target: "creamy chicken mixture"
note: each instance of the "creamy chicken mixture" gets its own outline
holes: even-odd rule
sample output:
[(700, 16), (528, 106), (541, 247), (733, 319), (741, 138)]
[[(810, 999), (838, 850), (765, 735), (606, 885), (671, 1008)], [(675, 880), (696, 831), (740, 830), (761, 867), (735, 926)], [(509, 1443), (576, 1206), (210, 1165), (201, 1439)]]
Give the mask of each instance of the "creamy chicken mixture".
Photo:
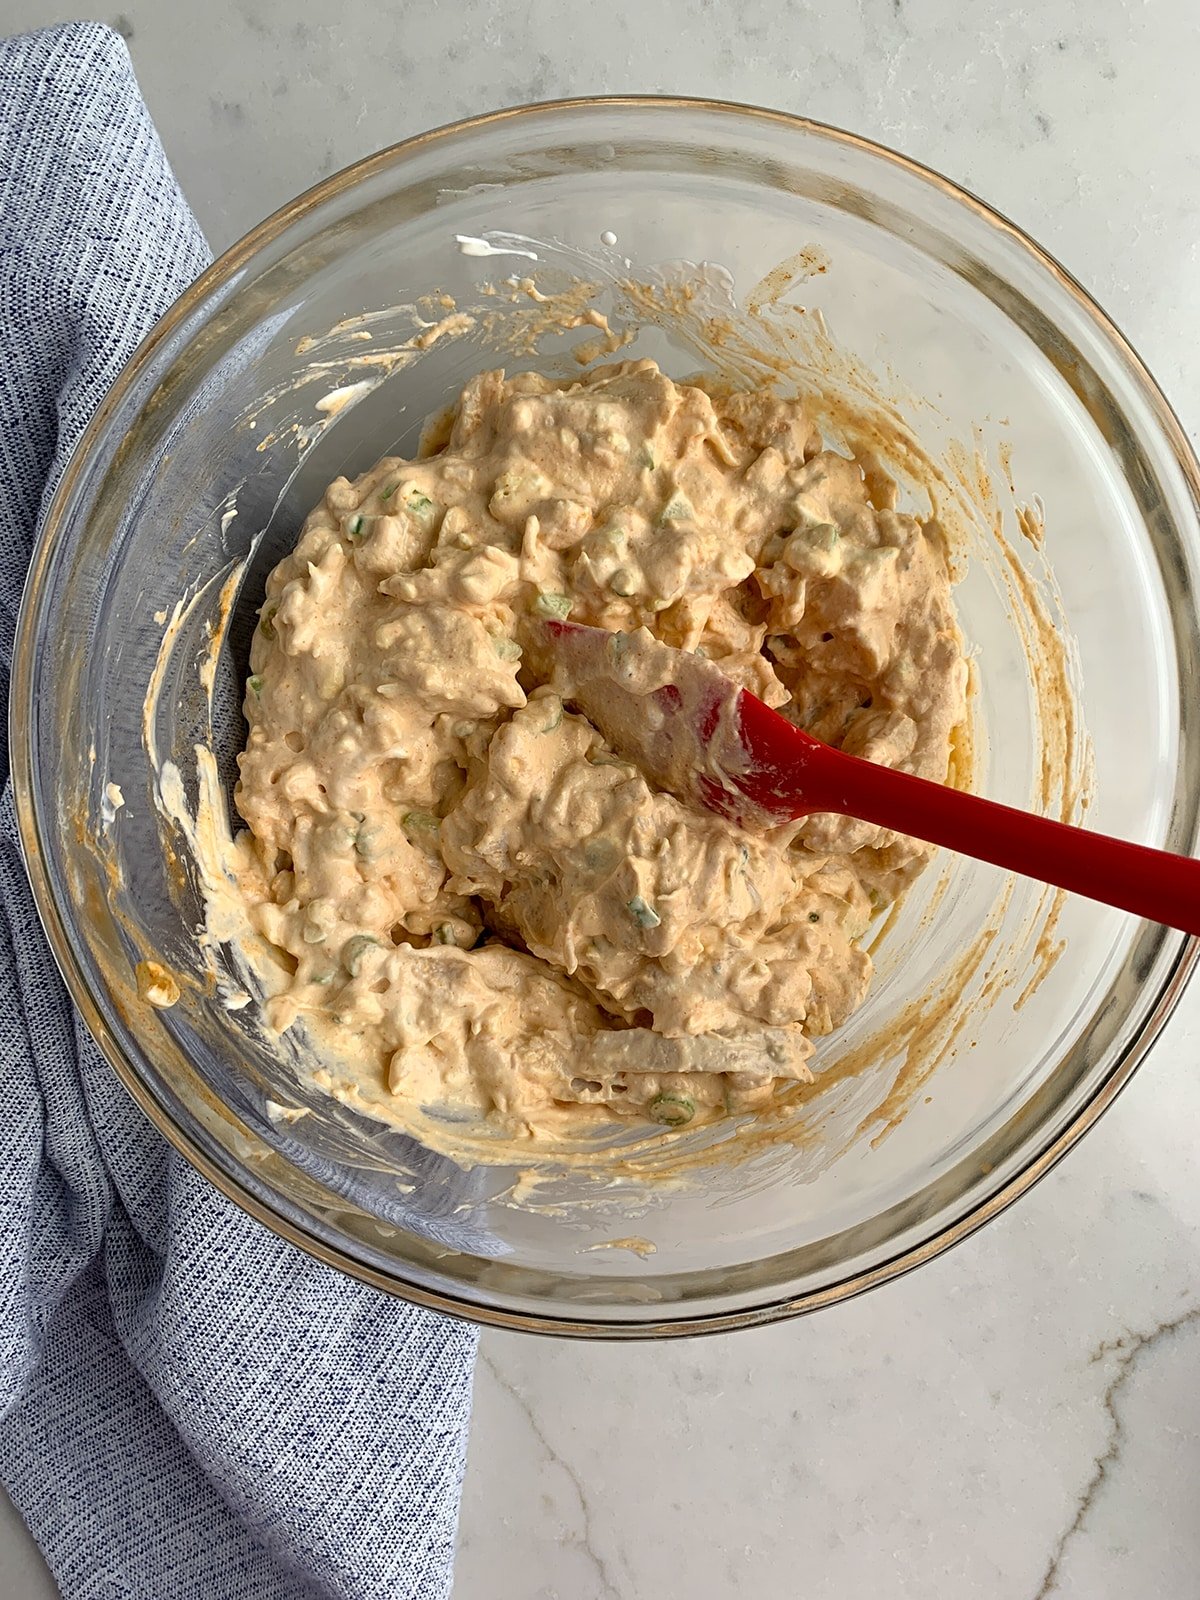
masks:
[(928, 847), (857, 821), (826, 815), (758, 835), (653, 789), (529, 663), (537, 620), (564, 616), (615, 631), (647, 627), (660, 641), (713, 658), (730, 677), (824, 740), (875, 761), (945, 781), (954, 731), (965, 717), (966, 670), (940, 530), (896, 511), (889, 482), (824, 444), (798, 401), (672, 382), (647, 360), (604, 366), (573, 383), (490, 371), (473, 380), (415, 461), (387, 458), (355, 482), (336, 479), (267, 583), (244, 706), (250, 730), (235, 801), (250, 830), (238, 839), (239, 881), (253, 922), (286, 972), (269, 1014), (279, 1029), (301, 1023), (371, 1081), (419, 1105), (453, 1103), (534, 1131), (581, 1110), (675, 1125), (764, 1105), (784, 1082), (808, 1079), (812, 1041), (838, 1026), (863, 999), (872, 971), (861, 941), (871, 916), (898, 896), (925, 861)]

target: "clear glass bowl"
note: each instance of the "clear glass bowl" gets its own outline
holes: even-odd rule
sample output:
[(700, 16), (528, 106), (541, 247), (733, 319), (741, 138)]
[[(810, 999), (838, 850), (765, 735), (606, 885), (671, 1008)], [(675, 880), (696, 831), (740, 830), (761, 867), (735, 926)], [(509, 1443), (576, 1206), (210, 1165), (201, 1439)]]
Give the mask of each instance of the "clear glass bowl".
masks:
[[(159, 813), (148, 738), (195, 789), (194, 743), (213, 739), (226, 778), (240, 739), (238, 682), (263, 578), (330, 477), (413, 445), (419, 425), (483, 365), (501, 364), (482, 329), (437, 341), (422, 360), (395, 356), (433, 290), (507, 316), (508, 365), (548, 365), (594, 330), (534, 327), (535, 301), (481, 293), (514, 272), (601, 281), (598, 303), (678, 376), (705, 364), (703, 339), (721, 330), (691, 314), (745, 292), (784, 258), (809, 321), (784, 377), (820, 386), (826, 324), (839, 342), (838, 373), (886, 372), (924, 447), (955, 474), (967, 568), (958, 601), (979, 671), (977, 785), (1000, 800), (1070, 809), (1077, 784), (1090, 793), (1089, 825), (1190, 853), (1200, 797), (1200, 700), (1195, 619), (1198, 470), (1176, 420), (1133, 351), (1067, 275), (1007, 222), (938, 176), (855, 137), (777, 114), (704, 102), (629, 100), (566, 103), (497, 114), (409, 141), (330, 179), (264, 223), (197, 281), (142, 346), (94, 420), (52, 506), (25, 593), (12, 698), (14, 773), (28, 865), (50, 938), (76, 1001), (122, 1081), (164, 1134), (227, 1194), (296, 1244), (379, 1287), (489, 1322), (575, 1334), (646, 1337), (745, 1325), (835, 1302), (924, 1261), (1021, 1195), (1113, 1101), (1178, 997), (1196, 952), (1185, 937), (1078, 900), (1056, 907), (1042, 891), (961, 859), (932, 868), (878, 943), (878, 980), (859, 1016), (818, 1051), (819, 1086), (771, 1142), (675, 1134), (676, 1180), (630, 1158), (611, 1180), (577, 1171), (532, 1188), (512, 1168), (458, 1165), (305, 1089), (244, 1012), (219, 1005), (196, 951), (201, 902), (184, 840)], [(161, 1012), (138, 1000), (131, 963), (150, 951), (184, 977), (181, 1003)], [(1058, 648), (1072, 687), (1056, 704), (1048, 678)], [(182, 595), (192, 599), (163, 655), (164, 624)], [(657, 283), (661, 294), (631, 298), (623, 279)], [(668, 283), (701, 285), (698, 301), (668, 293)], [(213, 629), (220, 646), (209, 679), (202, 670)], [(159, 692), (143, 728), (143, 708), (157, 667)]]

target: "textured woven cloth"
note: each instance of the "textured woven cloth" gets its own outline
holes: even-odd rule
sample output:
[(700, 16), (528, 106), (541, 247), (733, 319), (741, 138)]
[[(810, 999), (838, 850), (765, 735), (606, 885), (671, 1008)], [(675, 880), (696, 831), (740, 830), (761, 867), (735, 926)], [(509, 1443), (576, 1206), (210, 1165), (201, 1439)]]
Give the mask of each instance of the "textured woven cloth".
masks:
[[(468, 1419), (475, 1334), (467, 1327), (377, 1295), (316, 1264), (231, 1207), (169, 1149), (125, 1095), (71, 1008), (38, 924), (16, 841), (6, 739), (0, 735), (0, 1473), (70, 1600), (282, 1600), (318, 1596), (431, 1600), (448, 1592)], [(139, 94), (123, 41), (102, 26), (77, 24), (0, 43), (0, 681), (7, 704), (15, 617), (40, 513), (86, 420), (138, 340), (207, 261), (206, 245), (177, 187)]]

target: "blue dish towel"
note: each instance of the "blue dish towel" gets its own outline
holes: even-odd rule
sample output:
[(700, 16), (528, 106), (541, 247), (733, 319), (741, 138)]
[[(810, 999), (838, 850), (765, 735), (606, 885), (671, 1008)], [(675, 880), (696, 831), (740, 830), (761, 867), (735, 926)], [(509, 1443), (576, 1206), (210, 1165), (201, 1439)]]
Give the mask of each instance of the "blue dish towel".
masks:
[[(39, 926), (18, 849), (5, 736), (0, 732), (0, 1451), (0, 1475), (39, 1543), (67, 1600), (279, 1600), (318, 1596), (432, 1600), (448, 1593), (468, 1421), (475, 1333), (466, 1326), (376, 1294), (312, 1261), (233, 1208), (169, 1148), (126, 1096), (73, 1011)], [(40, 514), (87, 419), (136, 343), (209, 258), (204, 241), (174, 181), (118, 35), (99, 25), (76, 24), (0, 42), (0, 685), (7, 703), (15, 617)]]

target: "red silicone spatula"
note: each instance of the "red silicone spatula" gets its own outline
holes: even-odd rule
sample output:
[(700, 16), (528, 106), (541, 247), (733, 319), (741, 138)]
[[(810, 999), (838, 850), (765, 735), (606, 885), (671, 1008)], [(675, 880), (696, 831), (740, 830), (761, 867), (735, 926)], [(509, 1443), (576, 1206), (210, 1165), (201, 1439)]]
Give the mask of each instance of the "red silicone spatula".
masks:
[(645, 628), (629, 635), (563, 622), (544, 623), (545, 650), (534, 649), (555, 671), (557, 685), (615, 747), (659, 786), (752, 829), (773, 827), (818, 811), (846, 814), (965, 854), (1194, 934), (1200, 934), (1200, 862), (1045, 819), (851, 756), (823, 744), (732, 683), (704, 658), (657, 643)]

